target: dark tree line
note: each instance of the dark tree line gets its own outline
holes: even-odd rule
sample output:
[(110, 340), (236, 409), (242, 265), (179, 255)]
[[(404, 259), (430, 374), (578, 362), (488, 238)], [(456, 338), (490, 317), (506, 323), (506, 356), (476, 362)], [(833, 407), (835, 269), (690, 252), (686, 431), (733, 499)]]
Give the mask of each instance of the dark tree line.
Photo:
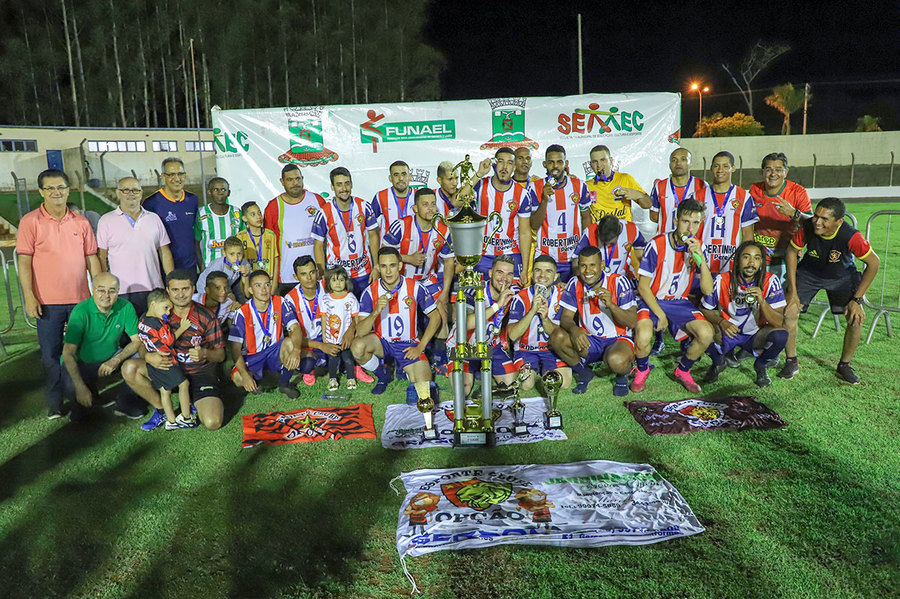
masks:
[[(0, 124), (138, 127), (196, 127), (192, 72), (196, 69), (201, 126), (208, 127), (210, 107), (235, 108), (428, 100), (439, 98), (443, 56), (422, 41), (428, 0), (160, 0), (150, 3), (111, 0), (7, 0), (0, 5), (4, 33), (0, 49), (0, 75), (5, 101), (0, 104)], [(194, 47), (194, 65), (191, 61), (190, 39)]]

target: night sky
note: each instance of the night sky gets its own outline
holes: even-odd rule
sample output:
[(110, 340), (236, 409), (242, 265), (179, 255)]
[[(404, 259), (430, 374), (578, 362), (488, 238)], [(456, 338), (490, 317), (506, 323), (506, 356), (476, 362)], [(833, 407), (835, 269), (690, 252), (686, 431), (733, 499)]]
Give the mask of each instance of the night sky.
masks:
[[(774, 85), (790, 82), (797, 88), (809, 81), (813, 98), (809, 107), (809, 133), (853, 131), (857, 117), (868, 113), (882, 118), (883, 129), (900, 129), (900, 2), (759, 2), (738, 4), (733, 2), (581, 2), (545, 3), (541, 10), (511, 3), (458, 0), (433, 3), (425, 40), (443, 52), (448, 62), (442, 76), (443, 98), (449, 100), (506, 96), (547, 96), (577, 94), (576, 14), (582, 12), (585, 93), (606, 93), (653, 91), (681, 91), (684, 136), (693, 134), (698, 109), (697, 94), (687, 92), (690, 80), (702, 80), (711, 88), (703, 103), (704, 114), (746, 112), (746, 105), (720, 64), (724, 61), (736, 67), (757, 40), (787, 43), (793, 49), (778, 59), (753, 82), (755, 114), (769, 134), (780, 132), (782, 115), (762, 101)], [(793, 133), (800, 133), (802, 110), (792, 115)]]

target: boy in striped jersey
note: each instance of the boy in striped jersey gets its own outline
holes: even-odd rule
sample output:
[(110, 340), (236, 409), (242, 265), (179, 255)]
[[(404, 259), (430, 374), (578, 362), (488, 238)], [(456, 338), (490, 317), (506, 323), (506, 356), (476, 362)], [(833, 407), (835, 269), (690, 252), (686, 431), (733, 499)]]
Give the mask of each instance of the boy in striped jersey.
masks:
[(631, 285), (623, 275), (605, 272), (600, 252), (597, 247), (589, 246), (582, 251), (578, 262), (579, 274), (569, 282), (560, 302), (562, 310), (560, 325), (550, 337), (550, 345), (554, 352), (570, 365), (578, 378), (578, 383), (573, 393), (584, 394), (593, 375), (590, 365), (602, 360), (616, 376), (612, 394), (624, 397), (628, 392), (628, 375), (634, 359), (634, 344), (631, 338), (632, 330), (635, 326), (637, 309)]
[[(234, 361), (231, 377), (236, 386), (244, 388), (248, 393), (258, 393), (258, 382), (266, 370), (280, 373), (279, 390), (290, 399), (296, 399), (300, 394), (298, 389), (290, 384), (291, 376), (300, 364), (301, 344), (301, 329), (292, 305), (281, 297), (272, 295), (272, 283), (268, 273), (262, 270), (257, 270), (250, 274), (250, 300), (241, 306), (236, 315), (228, 337)], [(285, 329), (290, 334), (284, 338)]]
[(562, 388), (567, 389), (571, 382), (571, 369), (550, 350), (549, 340), (560, 324), (560, 300), (563, 290), (556, 284), (557, 266), (551, 256), (541, 255), (536, 257), (533, 266), (533, 276), (534, 284), (529, 288), (520, 290), (511, 301), (509, 310), (508, 335), (511, 342), (517, 342), (515, 355), (531, 368), (531, 375), (522, 383), (521, 390), (528, 390), (534, 387), (538, 377), (552, 370), (557, 370), (563, 378)]
[[(371, 393), (376, 394), (383, 393), (391, 379), (378, 359), (392, 357), (405, 372), (411, 384), (407, 391), (407, 403), (415, 404), (417, 399), (415, 383), (431, 382), (432, 395), (438, 390), (432, 381), (430, 366), (424, 354), (425, 348), (440, 326), (440, 319), (433, 300), (418, 282), (402, 276), (400, 272), (400, 254), (394, 247), (384, 247), (378, 251), (378, 262), (381, 278), (373, 283), (363, 292), (360, 302), (357, 338), (350, 348), (358, 364), (376, 375), (378, 381)], [(419, 308), (430, 319), (420, 340), (418, 334), (417, 313)]]
[(776, 362), (788, 339), (788, 331), (782, 327), (786, 300), (779, 278), (766, 271), (766, 247), (756, 241), (744, 241), (735, 252), (734, 267), (728, 272), (721, 274), (715, 279), (713, 293), (703, 297), (701, 303), (701, 310), (708, 320), (716, 327), (715, 340), (707, 350), (713, 362), (706, 375), (704, 382), (715, 382), (725, 367), (723, 355), (739, 347), (753, 355), (754, 350), (760, 351), (754, 365), (756, 373), (755, 383), (760, 387), (769, 386), (771, 382), (766, 369), (769, 363)]
[(686, 148), (678, 148), (670, 154), (670, 177), (655, 181), (650, 194), (651, 203), (650, 214), (650, 219), (657, 224), (657, 234), (671, 231), (674, 227), (676, 219), (676, 210), (681, 201), (688, 199), (695, 199), (703, 201), (706, 195), (707, 183), (701, 179), (695, 178), (690, 174), (691, 160), (691, 154)]
[(314, 240), (314, 256), (319, 269), (319, 275), (324, 276), (325, 269), (340, 266), (347, 271), (354, 295), (358, 298), (369, 284), (373, 272), (372, 257), (379, 247), (379, 225), (370, 205), (360, 198), (352, 196), (352, 178), (349, 170), (343, 167), (337, 167), (330, 172), (331, 187), (335, 194), (334, 201), (323, 203), (322, 209), (315, 218), (312, 228), (312, 236)]
[(690, 371), (693, 365), (703, 354), (713, 339), (713, 327), (694, 306), (688, 298), (689, 294), (698, 287), (704, 296), (713, 292), (713, 281), (700, 241), (696, 236), (704, 219), (706, 207), (695, 199), (682, 201), (677, 208), (676, 230), (654, 237), (648, 244), (640, 263), (638, 289), (641, 299), (638, 310), (638, 320), (635, 332), (637, 370), (631, 386), (633, 392), (643, 391), (650, 371), (649, 358), (654, 332), (668, 329), (678, 342), (692, 336), (692, 341), (682, 356), (674, 373), (675, 378), (692, 394), (702, 391), (693, 379)]
[(227, 180), (221, 177), (213, 177), (208, 181), (207, 190), (211, 202), (199, 209), (194, 229), (201, 269), (222, 255), (225, 239), (235, 235), (242, 229), (242, 222), (240, 212), (228, 203), (230, 188)]
[(531, 213), (530, 222), (532, 229), (536, 231), (537, 245), (535, 255), (549, 255), (556, 262), (561, 282), (566, 283), (571, 277), (572, 261), (582, 233), (592, 222), (591, 209), (591, 200), (585, 184), (578, 178), (568, 174), (568, 163), (565, 150), (561, 145), (554, 144), (547, 147), (543, 164), (547, 174), (546, 178), (537, 180), (534, 184), (535, 196), (539, 199), (539, 203)]

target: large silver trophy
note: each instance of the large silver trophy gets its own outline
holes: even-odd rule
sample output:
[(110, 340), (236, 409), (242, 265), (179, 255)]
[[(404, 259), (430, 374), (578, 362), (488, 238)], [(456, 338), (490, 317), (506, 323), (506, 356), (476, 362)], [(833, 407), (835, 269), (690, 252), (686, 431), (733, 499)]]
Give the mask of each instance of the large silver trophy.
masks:
[[(456, 303), (456, 342), (451, 371), (454, 395), (454, 421), (453, 433), (455, 446), (489, 446), (494, 444), (495, 436), (493, 423), (491, 353), (488, 343), (484, 283), (481, 274), (474, 270), (483, 255), (486, 242), (502, 227), (502, 216), (496, 211), (486, 217), (478, 214), (471, 206), (475, 194), (471, 191), (474, 169), (467, 155), (465, 160), (454, 167), (460, 171), (460, 189), (468, 188), (468, 197), (462, 195), (463, 206), (454, 213), (452, 217), (445, 219), (439, 214), (433, 218), (433, 225), (440, 236), (437, 222), (443, 222), (449, 230), (449, 242), (454, 252), (456, 262), (464, 266), (465, 270), (459, 276)], [(474, 359), (481, 360), (482, 397), (467, 405), (464, 382), (463, 367), (464, 361)], [(468, 343), (466, 291), (472, 289), (475, 294), (475, 332), (474, 343)], [(496, 218), (498, 224), (490, 235), (486, 235), (487, 224)]]

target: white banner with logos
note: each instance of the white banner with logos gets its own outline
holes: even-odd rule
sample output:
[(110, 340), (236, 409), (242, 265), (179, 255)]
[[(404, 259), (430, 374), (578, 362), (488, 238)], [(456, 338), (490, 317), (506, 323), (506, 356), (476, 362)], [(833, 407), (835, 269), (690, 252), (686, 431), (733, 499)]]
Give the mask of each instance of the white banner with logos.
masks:
[[(381, 442), (384, 448), (397, 450), (436, 447), (452, 448), (454, 418), (452, 401), (443, 401), (434, 410), (434, 424), (439, 434), (436, 440), (424, 440), (422, 434), (424, 427), (424, 417), (416, 407), (403, 404), (392, 404), (387, 407), (384, 424), (381, 435)], [(523, 421), (528, 429), (528, 434), (513, 435), (513, 415), (507, 407), (500, 409), (495, 403), (494, 422), (496, 445), (507, 444), (532, 443), (545, 440), (559, 441), (568, 439), (562, 429), (548, 429), (544, 427), (545, 400), (541, 398), (527, 398), (522, 400), (525, 406)]]
[[(632, 174), (648, 193), (654, 179), (668, 176), (668, 156), (680, 139), (680, 93), (637, 93), (633, 94), (595, 94), (534, 98), (516, 97), (458, 101), (226, 110), (212, 110), (217, 172), (230, 182), (234, 206), (249, 200), (265, 202), (283, 191), (279, 181), (282, 167), (292, 162), (302, 168), (306, 189), (332, 197), (328, 173), (336, 166), (346, 166), (353, 174), (354, 194), (367, 200), (388, 186), (388, 167), (395, 160), (409, 163), (413, 187), (437, 187), (436, 168), (441, 161), (459, 162), (468, 154), (474, 165), (503, 146), (531, 148), (533, 159), (532, 176), (546, 176), (541, 164), (547, 145), (560, 144), (566, 149), (571, 173), (583, 179), (592, 176), (588, 151), (598, 143), (610, 147), (616, 169)], [(636, 220), (647, 217), (645, 211), (636, 208)]]
[(596, 547), (621, 544), (640, 545), (696, 534), (705, 530), (681, 495), (648, 464), (632, 464), (598, 460), (554, 465), (479, 466), (449, 469), (425, 469), (401, 474), (407, 494), (399, 511), (397, 548), (401, 558), (442, 550), (476, 548), (507, 544), (528, 544), (579, 547)]

